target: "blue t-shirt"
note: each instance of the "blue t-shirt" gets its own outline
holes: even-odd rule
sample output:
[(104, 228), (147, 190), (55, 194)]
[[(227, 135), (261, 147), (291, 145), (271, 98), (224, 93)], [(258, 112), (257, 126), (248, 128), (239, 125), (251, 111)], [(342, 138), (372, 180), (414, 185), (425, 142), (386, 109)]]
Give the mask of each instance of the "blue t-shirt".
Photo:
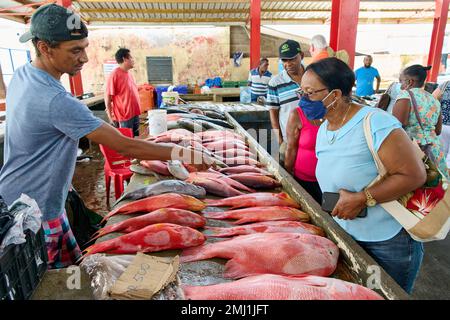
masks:
[[(365, 115), (370, 112), (374, 112), (371, 118), (371, 128), (374, 141), (374, 149), (378, 151), (383, 142), (394, 129), (401, 128), (401, 124), (396, 118), (384, 111), (368, 107), (364, 107), (338, 131), (327, 131), (328, 121), (324, 122), (319, 129), (316, 145), (316, 154), (318, 159), (316, 174), (322, 192), (338, 192), (343, 189), (353, 192), (360, 192), (375, 179), (378, 174), (375, 162), (369, 149), (364, 135), (363, 122)], [(368, 208), (368, 213), (366, 217), (349, 220), (334, 218), (339, 225), (357, 241), (383, 241), (393, 238), (403, 227), (388, 213), (379, 205)], [(333, 144), (329, 144), (334, 134), (338, 134)]]
[(0, 194), (9, 205), (24, 193), (36, 200), (43, 214), (45, 221), (57, 218), (64, 212), (64, 206), (75, 168), (79, 139), (100, 127), (104, 122), (94, 116), (86, 106), (67, 92), (60, 82), (44, 71), (35, 67), (28, 63), (16, 70), (8, 88), (6, 99), (6, 120), (4, 154), (4, 164), (0, 172)]
[(375, 68), (371, 67), (367, 68), (365, 67), (361, 67), (355, 71), (356, 81), (356, 95), (359, 96), (369, 96), (375, 93), (373, 86), (374, 79), (379, 76), (378, 70)]

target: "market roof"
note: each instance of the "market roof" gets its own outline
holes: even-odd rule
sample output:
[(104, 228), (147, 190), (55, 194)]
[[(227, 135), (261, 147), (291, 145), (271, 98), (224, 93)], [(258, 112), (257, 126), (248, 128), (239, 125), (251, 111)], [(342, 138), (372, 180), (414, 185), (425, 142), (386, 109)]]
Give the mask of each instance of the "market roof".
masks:
[[(250, 14), (250, 0), (107, 0), (79, 0), (73, 2), (73, 7), (81, 14), (83, 19), (92, 25), (103, 24), (187, 24), (223, 24), (228, 25), (247, 24)], [(359, 16), (360, 23), (432, 23), (434, 15), (435, 0), (361, 0)], [(312, 0), (308, 1), (296, 0), (261, 0), (261, 21), (262, 25), (279, 24), (325, 24), (330, 22), (331, 16), (331, 0)], [(56, 1), (28, 0), (0, 0), (0, 17), (11, 19), (21, 22), (26, 23), (34, 10), (42, 4)]]

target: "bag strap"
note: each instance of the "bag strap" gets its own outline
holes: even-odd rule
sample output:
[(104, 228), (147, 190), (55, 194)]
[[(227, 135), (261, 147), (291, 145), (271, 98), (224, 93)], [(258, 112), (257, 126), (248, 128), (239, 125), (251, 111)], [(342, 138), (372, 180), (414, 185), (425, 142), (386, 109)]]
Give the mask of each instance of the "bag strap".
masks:
[[(417, 224), (419, 220), (407, 209), (403, 206), (397, 201), (391, 201), (378, 204), (391, 215), (395, 219), (407, 230), (409, 230)], [(374, 159), (376, 166), (378, 170), (379, 174), (367, 187), (369, 187), (373, 185), (380, 180), (385, 176), (387, 172), (379, 157), (377, 153), (374, 149), (373, 140), (371, 130), (370, 119), (374, 112), (367, 114), (364, 119), (364, 132), (366, 139), (368, 147)]]
[(375, 150), (374, 147), (374, 143), (372, 135), (370, 120), (374, 112), (370, 112), (365, 116), (363, 124), (364, 132), (364, 133), (368, 147), (371, 153), (378, 171), (380, 177), (378, 177), (369, 185), (371, 185), (381, 178), (385, 176), (387, 172), (378, 154)]
[(418, 122), (422, 130), (423, 132), (424, 130), (424, 128), (421, 120), (420, 117), (417, 106), (417, 103), (413, 93), (408, 89), (407, 91), (411, 98), (411, 104), (414, 110), (415, 115)]

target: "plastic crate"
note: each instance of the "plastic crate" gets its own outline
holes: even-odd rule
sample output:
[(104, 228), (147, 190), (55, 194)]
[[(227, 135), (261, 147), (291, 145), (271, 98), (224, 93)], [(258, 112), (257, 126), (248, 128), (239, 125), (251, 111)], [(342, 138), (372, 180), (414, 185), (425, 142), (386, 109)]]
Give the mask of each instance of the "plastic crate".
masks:
[(224, 81), (223, 84), (223, 88), (233, 88), (238, 87), (238, 82), (234, 81)]
[(28, 230), (26, 233), (26, 243), (18, 245), (11, 245), (6, 248), (0, 258), (0, 300), (25, 300), (30, 298), (35, 290), (47, 269), (47, 262), (48, 260), (43, 228), (41, 228), (36, 235)]

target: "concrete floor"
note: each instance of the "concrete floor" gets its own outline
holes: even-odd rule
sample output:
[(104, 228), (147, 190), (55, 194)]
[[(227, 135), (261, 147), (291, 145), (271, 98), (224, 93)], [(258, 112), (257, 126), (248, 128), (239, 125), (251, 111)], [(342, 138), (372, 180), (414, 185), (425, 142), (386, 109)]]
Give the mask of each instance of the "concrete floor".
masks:
[[(425, 244), (425, 254), (424, 259), (412, 296), (415, 299), (450, 299), (450, 237), (444, 240)], [(109, 211), (106, 205), (106, 192), (103, 171), (103, 158), (97, 145), (92, 145), (91, 149), (86, 153), (94, 158), (88, 162), (77, 163), (76, 169), (73, 181), (74, 188), (79, 192), (87, 207), (102, 215), (106, 214)], [(110, 204), (115, 202), (114, 193), (113, 190), (110, 199)], [(111, 189), (114, 190), (112, 184)]]

